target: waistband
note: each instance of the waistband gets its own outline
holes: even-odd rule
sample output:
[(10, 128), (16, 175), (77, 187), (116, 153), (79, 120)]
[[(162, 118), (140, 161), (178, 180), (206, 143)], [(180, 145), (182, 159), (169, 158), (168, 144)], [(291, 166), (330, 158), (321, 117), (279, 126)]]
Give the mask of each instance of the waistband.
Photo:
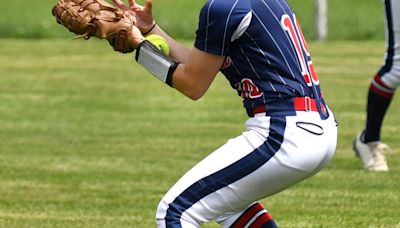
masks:
[(247, 113), (249, 117), (253, 117), (257, 114), (262, 114), (266, 116), (292, 116), (296, 115), (296, 111), (317, 112), (321, 112), (326, 115), (327, 111), (325, 105), (325, 103), (322, 98), (318, 103), (315, 99), (308, 97), (295, 97), (295, 98), (280, 100), (254, 107), (253, 109), (247, 109)]

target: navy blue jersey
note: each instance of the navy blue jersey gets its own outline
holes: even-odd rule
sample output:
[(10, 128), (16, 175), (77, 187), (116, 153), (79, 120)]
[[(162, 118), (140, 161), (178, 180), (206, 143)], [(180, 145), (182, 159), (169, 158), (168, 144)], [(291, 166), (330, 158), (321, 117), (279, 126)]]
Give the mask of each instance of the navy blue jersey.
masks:
[(221, 70), (228, 80), (233, 88), (237, 90), (239, 95), (244, 98), (244, 106), (249, 109), (279, 100), (290, 99), (296, 97), (308, 97), (319, 99), (320, 95), (319, 81), (313, 67), (308, 49), (302, 33), (295, 16), (285, 0), (208, 0), (201, 11), (195, 44), (196, 48), (209, 53), (226, 56), (225, 63)]

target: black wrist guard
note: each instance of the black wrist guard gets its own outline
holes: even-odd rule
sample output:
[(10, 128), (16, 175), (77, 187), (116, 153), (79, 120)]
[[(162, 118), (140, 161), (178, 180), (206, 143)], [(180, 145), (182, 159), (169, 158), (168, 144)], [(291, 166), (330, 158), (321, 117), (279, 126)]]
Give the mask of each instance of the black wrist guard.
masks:
[(156, 77), (167, 84), (172, 87), (172, 76), (177, 67), (179, 63), (176, 62), (171, 58), (167, 56), (153, 44), (147, 40), (144, 40), (139, 46), (136, 51), (135, 60), (147, 70)]

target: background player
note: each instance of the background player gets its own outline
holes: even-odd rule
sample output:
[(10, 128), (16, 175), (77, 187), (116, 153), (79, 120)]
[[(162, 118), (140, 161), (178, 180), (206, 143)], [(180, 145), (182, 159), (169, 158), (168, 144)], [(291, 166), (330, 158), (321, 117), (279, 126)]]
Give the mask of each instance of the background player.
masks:
[(386, 159), (383, 151), (389, 147), (380, 141), (382, 124), (387, 110), (388, 109), (396, 89), (400, 84), (400, 0), (383, 0), (386, 18), (386, 35), (387, 49), (384, 64), (373, 78), (369, 88), (367, 100), (367, 114), (365, 130), (357, 134), (356, 138), (354, 141), (354, 149), (362, 161), (364, 168), (370, 171), (387, 171), (389, 170)]
[[(207, 90), (219, 71), (225, 75), (231, 85), (243, 99), (243, 103), (249, 118), (246, 123), (247, 129), (239, 136), (230, 140), (192, 168), (171, 188), (161, 201), (157, 209), (156, 219), (158, 227), (198, 227), (204, 222), (215, 220), (224, 227), (277, 227), (271, 216), (257, 200), (277, 193), (313, 175), (325, 167), (335, 151), (337, 136), (337, 125), (321, 94), (318, 77), (314, 70), (309, 51), (295, 16), (285, 0), (237, 0), (233, 1), (221, 0), (208, 0), (200, 12), (199, 22), (194, 47), (190, 49), (184, 47), (171, 38), (153, 21), (151, 0), (147, 0), (144, 7), (131, 0), (127, 6), (119, 0), (113, 0), (118, 7), (128, 12), (135, 18), (138, 29), (133, 31), (130, 46), (137, 48), (136, 60), (159, 79), (194, 100), (199, 99)], [(145, 41), (141, 33), (162, 35), (171, 45), (170, 57), (162, 55)]]

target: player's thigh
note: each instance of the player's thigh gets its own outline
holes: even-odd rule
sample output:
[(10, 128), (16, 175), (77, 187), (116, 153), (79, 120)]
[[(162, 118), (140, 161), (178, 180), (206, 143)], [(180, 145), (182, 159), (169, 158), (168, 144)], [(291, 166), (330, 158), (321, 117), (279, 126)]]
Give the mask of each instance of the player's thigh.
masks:
[[(241, 160), (258, 147), (264, 143), (266, 132), (264, 135), (254, 131), (247, 131), (235, 138), (229, 140), (222, 146), (198, 163), (180, 178), (166, 194), (159, 204), (157, 211), (156, 219), (162, 221), (167, 214), (170, 207), (178, 197), (182, 198), (182, 195), (189, 191), (196, 191), (195, 195), (204, 190), (200, 189), (192, 190), (196, 186), (200, 186), (207, 192), (205, 197), (201, 196), (197, 199), (184, 199), (187, 201), (194, 201), (190, 208), (182, 213), (183, 220), (189, 221), (195, 224), (199, 224), (214, 219), (220, 214), (224, 214), (229, 206), (224, 203), (232, 200), (234, 197), (226, 192), (220, 196), (217, 192), (221, 189), (224, 182), (233, 176), (237, 175), (234, 170), (228, 169), (234, 164)], [(211, 212), (206, 208), (212, 208)]]
[(157, 219), (163, 220), (169, 207), (174, 204), (175, 199), (184, 195), (188, 196), (187, 192), (194, 191), (190, 198), (202, 195), (196, 199), (185, 199), (185, 201), (192, 201), (182, 213), (183, 220), (197, 224), (214, 219), (221, 220), (221, 214), (224, 219), (229, 215), (233, 215), (244, 209), (250, 204), (257, 200), (276, 193), (304, 179), (313, 173), (316, 168), (320, 166), (321, 161), (325, 159), (328, 149), (323, 150), (318, 147), (317, 152), (314, 153), (316, 147), (311, 142), (315, 142), (317, 138), (309, 138), (299, 137), (301, 132), (292, 120), (288, 121), (288, 126), (283, 127), (282, 144), (274, 152), (272, 148), (277, 145), (268, 145), (277, 143), (273, 140), (268, 141), (269, 133), (269, 117), (255, 118), (248, 121), (249, 131), (244, 132), (241, 136), (230, 140), (224, 145), (200, 162), (185, 174), (170, 190), (161, 201), (157, 213)]
[(284, 139), (278, 151), (267, 161), (262, 166), (240, 179), (221, 190), (223, 194), (232, 195), (232, 201), (238, 204), (230, 206), (239, 208), (242, 206), (260, 199), (277, 193), (309, 177), (326, 166), (331, 159), (336, 148), (337, 138), (337, 126), (332, 113), (328, 120), (321, 120), (318, 113), (308, 113), (306, 114), (287, 118), (284, 134)]
[(276, 156), (282, 165), (298, 171), (308, 172), (313, 171), (326, 164), (326, 160), (330, 160), (336, 148), (337, 138), (337, 125), (333, 113), (329, 111), (331, 116), (326, 120), (322, 120), (317, 112), (298, 112), (297, 116), (289, 117), (287, 119), (287, 124), (285, 134), (285, 140), (281, 147), (280, 151)]
[(400, 86), (400, 0), (391, 0), (389, 1), (383, 1), (385, 6), (386, 20), (386, 28), (387, 52), (385, 56), (386, 60), (380, 71), (381, 74), (380, 77), (383, 83), (390, 88), (395, 89)]

